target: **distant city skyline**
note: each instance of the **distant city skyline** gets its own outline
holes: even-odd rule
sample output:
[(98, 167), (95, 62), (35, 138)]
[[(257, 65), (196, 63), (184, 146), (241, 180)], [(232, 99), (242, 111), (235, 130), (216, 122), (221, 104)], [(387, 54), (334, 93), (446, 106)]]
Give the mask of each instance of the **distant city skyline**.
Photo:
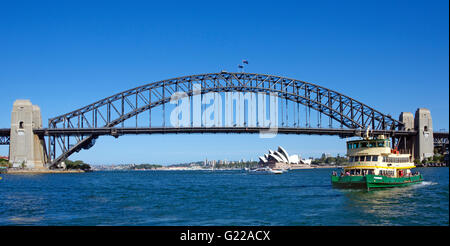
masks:
[[(177, 8), (173, 8), (174, 3), (158, 2), (79, 2), (59, 1), (37, 2), (30, 1), (26, 3), (6, 2), (2, 4), (0, 51), (0, 84), (3, 92), (0, 107), (0, 128), (9, 128), (12, 105), (16, 99), (29, 99), (41, 108), (44, 128), (48, 119), (63, 114), (119, 92), (148, 83), (186, 75), (226, 71), (237, 72), (244, 59), (249, 62), (245, 66), (245, 72), (278, 75), (310, 82), (335, 90), (373, 107), (377, 110), (397, 118), (401, 112), (415, 112), (420, 106), (431, 110), (434, 130), (449, 129), (449, 28), (448, 1), (421, 2), (381, 1), (310, 2), (288, 1), (277, 2), (261, 1), (257, 3), (240, 1), (214, 2), (176, 2)], [(117, 139), (109, 136), (98, 137), (95, 147), (72, 155), (71, 160), (81, 160), (92, 164), (115, 163), (144, 163), (153, 161), (164, 165), (207, 159), (256, 159), (269, 149), (281, 145), (290, 153), (298, 153), (305, 157), (319, 157), (325, 152), (334, 156), (345, 154), (345, 140), (335, 136), (279, 135), (270, 139), (260, 139), (257, 135), (219, 134), (122, 136)], [(0, 156), (8, 155), (8, 146), (0, 146)]]

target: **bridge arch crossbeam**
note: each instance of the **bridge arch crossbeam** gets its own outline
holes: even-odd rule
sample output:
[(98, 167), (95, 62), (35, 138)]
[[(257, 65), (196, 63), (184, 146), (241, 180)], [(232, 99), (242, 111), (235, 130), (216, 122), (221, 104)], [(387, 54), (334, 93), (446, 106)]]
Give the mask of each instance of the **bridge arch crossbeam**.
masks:
[[(49, 128), (81, 128), (112, 127), (155, 107), (167, 104), (170, 100), (171, 95), (177, 91), (184, 92), (189, 96), (193, 96), (193, 83), (201, 84), (201, 93), (218, 92), (248, 92), (269, 94), (274, 93), (280, 98), (304, 105), (329, 117), (343, 126), (353, 129), (364, 129), (370, 126), (375, 130), (394, 130), (403, 124), (388, 115), (385, 115), (362, 103), (332, 90), (310, 83), (276, 76), (244, 73), (216, 73), (181, 77), (157, 82), (134, 88), (103, 99), (94, 103), (60, 116), (49, 119)], [(63, 136), (55, 136), (49, 142), (49, 153), (53, 160), (53, 164), (57, 163), (66, 158), (72, 153), (92, 142), (97, 136), (77, 136), (76, 144), (71, 146), (67, 138), (67, 144)], [(56, 159), (56, 141), (60, 146), (63, 153)]]

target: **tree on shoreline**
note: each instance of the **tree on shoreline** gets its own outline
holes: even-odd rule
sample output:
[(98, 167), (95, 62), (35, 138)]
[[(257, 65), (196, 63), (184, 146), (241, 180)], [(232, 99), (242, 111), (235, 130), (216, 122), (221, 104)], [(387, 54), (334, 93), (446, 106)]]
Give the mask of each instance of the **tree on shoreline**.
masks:
[(0, 167), (9, 167), (9, 161), (5, 159), (0, 159)]
[(84, 161), (78, 160), (74, 161), (66, 160), (65, 162), (67, 171), (68, 170), (78, 170), (89, 171), (91, 170), (91, 166), (90, 165), (83, 162)]
[(133, 170), (138, 169), (155, 169), (163, 167), (161, 166), (163, 165), (149, 164), (136, 164), (138, 165), (134, 165), (129, 169)]

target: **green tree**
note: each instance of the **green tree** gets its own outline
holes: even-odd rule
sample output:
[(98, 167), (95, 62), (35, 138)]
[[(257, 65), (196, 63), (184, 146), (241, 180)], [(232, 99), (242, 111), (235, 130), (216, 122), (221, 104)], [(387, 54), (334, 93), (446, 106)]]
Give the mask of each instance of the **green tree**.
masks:
[(3, 167), (9, 167), (10, 166), (9, 161), (4, 159), (0, 159), (0, 166)]
[(91, 166), (90, 165), (83, 162), (84, 161), (78, 160), (74, 161), (66, 160), (65, 162), (67, 171), (68, 170), (80, 170), (87, 171), (91, 170)]

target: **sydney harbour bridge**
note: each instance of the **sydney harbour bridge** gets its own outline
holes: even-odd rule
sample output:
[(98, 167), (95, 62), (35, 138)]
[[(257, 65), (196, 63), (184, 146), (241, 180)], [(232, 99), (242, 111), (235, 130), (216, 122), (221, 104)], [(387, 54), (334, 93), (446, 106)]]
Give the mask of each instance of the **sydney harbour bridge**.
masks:
[[(448, 149), (448, 132), (433, 131), (430, 112), (426, 109), (418, 109), (415, 114), (403, 112), (396, 117), (383, 113), (370, 106), (334, 90), (300, 80), (271, 75), (248, 73), (224, 72), (185, 76), (151, 83), (118, 93), (72, 111), (49, 119), (47, 128), (43, 127), (39, 107), (24, 100), (19, 100), (14, 104), (10, 128), (0, 129), (0, 144), (10, 144), (10, 162), (40, 163), (47, 168), (54, 168), (74, 153), (92, 147), (99, 136), (106, 135), (117, 137), (128, 134), (154, 134), (231, 133), (260, 133), (265, 131), (280, 134), (334, 135), (340, 137), (362, 136), (369, 131), (371, 135), (384, 135), (393, 139), (393, 146), (403, 152), (410, 153), (421, 160), (430, 155), (430, 143)], [(173, 118), (174, 107), (180, 109), (183, 101), (188, 103), (183, 106), (188, 115), (176, 114)], [(215, 119), (211, 121), (209, 115), (214, 115)]]

